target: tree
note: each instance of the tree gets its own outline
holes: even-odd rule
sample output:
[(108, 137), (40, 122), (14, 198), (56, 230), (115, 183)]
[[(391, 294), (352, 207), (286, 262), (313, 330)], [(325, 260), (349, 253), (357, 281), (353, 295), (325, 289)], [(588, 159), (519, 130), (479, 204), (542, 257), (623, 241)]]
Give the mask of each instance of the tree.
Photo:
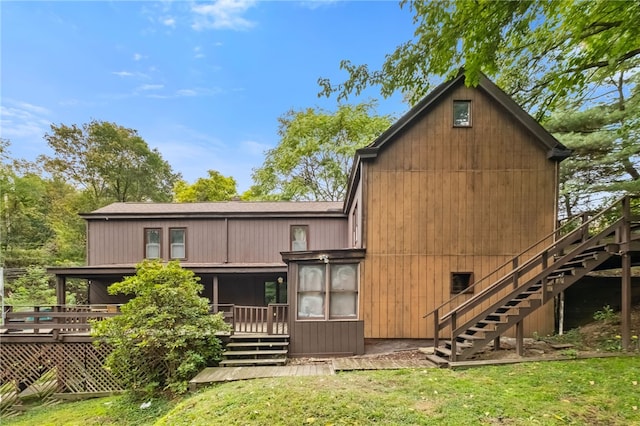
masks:
[(135, 296), (121, 308), (121, 315), (106, 319), (95, 324), (91, 333), (100, 341), (111, 345), (113, 349), (105, 363), (130, 391), (139, 396), (148, 396), (164, 391), (179, 393), (186, 391), (188, 381), (205, 366), (216, 364), (221, 357), (221, 344), (215, 333), (228, 330), (221, 313), (209, 315), (208, 300), (197, 295), (204, 289), (192, 272), (181, 268), (177, 260), (164, 264), (157, 260), (147, 260), (136, 266), (137, 274), (109, 287), (109, 294), (123, 294)]
[(46, 133), (45, 138), (54, 152), (54, 157), (41, 156), (41, 160), (47, 171), (87, 190), (96, 208), (114, 201), (124, 202), (129, 201), (171, 201), (173, 184), (181, 177), (174, 173), (170, 166), (156, 149), (150, 149), (146, 142), (133, 130), (112, 123), (95, 120), (81, 126), (51, 125), (51, 133)]
[(625, 192), (640, 193), (640, 89), (637, 84), (640, 74), (632, 70), (608, 78), (602, 78), (602, 87), (607, 81), (611, 90), (598, 92), (599, 103), (591, 107), (579, 109), (577, 105), (570, 105), (565, 109), (555, 112), (544, 124), (560, 141), (573, 150), (573, 155), (561, 164), (560, 189), (561, 207), (566, 215), (571, 216), (577, 210), (598, 208), (612, 197)]
[(366, 64), (357, 66), (348, 60), (342, 60), (339, 67), (350, 74), (345, 82), (335, 85), (325, 77), (319, 79), (323, 95), (338, 94), (338, 101), (353, 93), (359, 94), (368, 86), (379, 85), (384, 96), (400, 91), (414, 104), (428, 93), (433, 76), (453, 76), (464, 65), (467, 85), (477, 85), (481, 71), (497, 79), (500, 86), (516, 98), (525, 109), (536, 112), (539, 118), (569, 96), (579, 97), (590, 89), (590, 77), (603, 69), (611, 76), (622, 69), (630, 69), (629, 64), (638, 60), (640, 52), (640, 2), (597, 0), (583, 2), (561, 1), (530, 1), (502, 2), (482, 0), (478, 1), (440, 1), (421, 0), (409, 2), (402, 0), (401, 7), (409, 6), (415, 26), (414, 38), (400, 45), (386, 57), (381, 69), (371, 71)]
[(375, 103), (371, 102), (357, 105), (340, 105), (335, 113), (319, 109), (309, 108), (298, 111), (291, 110), (279, 118), (279, 131), (280, 141), (276, 147), (267, 151), (264, 164), (252, 173), (254, 184), (243, 198), (298, 200), (338, 201), (344, 200), (348, 176), (356, 149), (371, 143), (379, 135), (390, 126), (391, 117), (374, 115)]
[(56, 295), (51, 276), (47, 274), (45, 269), (41, 267), (28, 267), (24, 275), (8, 283), (6, 290), (7, 294), (6, 304), (14, 306), (52, 305), (56, 303)]
[(174, 187), (174, 200), (178, 202), (195, 202), (218, 201), (225, 201), (233, 199), (237, 194), (236, 181), (232, 176), (226, 177), (217, 171), (213, 170), (208, 170), (209, 178), (199, 178), (194, 184), (190, 185), (186, 182), (182, 180), (177, 181)]

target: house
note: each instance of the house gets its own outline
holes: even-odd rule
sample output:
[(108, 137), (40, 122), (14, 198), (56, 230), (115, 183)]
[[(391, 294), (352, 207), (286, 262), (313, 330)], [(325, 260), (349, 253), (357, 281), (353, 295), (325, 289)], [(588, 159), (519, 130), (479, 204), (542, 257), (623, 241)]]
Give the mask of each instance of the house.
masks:
[[(494, 283), (481, 279), (515, 259), (534, 259), (541, 247), (537, 243), (555, 231), (559, 163), (571, 153), (485, 76), (475, 88), (465, 87), (463, 74), (439, 86), (367, 147), (357, 150), (344, 203), (299, 202), (235, 202), (180, 204), (117, 203), (83, 215), (87, 222), (87, 267), (49, 269), (59, 277), (59, 291), (69, 276), (90, 279), (90, 303), (104, 303), (114, 300), (105, 292), (108, 285), (134, 272), (134, 265), (145, 258), (176, 259), (200, 276), (211, 304), (265, 306), (269, 303), (286, 303), (290, 355), (334, 355), (363, 353), (365, 339), (396, 338), (432, 338), (449, 333), (455, 326), (439, 329), (438, 314), (425, 316), (453, 298), (461, 305)], [(517, 327), (519, 334), (550, 333), (554, 327), (553, 303), (534, 309)], [(476, 313), (502, 297), (498, 294), (473, 306)]]

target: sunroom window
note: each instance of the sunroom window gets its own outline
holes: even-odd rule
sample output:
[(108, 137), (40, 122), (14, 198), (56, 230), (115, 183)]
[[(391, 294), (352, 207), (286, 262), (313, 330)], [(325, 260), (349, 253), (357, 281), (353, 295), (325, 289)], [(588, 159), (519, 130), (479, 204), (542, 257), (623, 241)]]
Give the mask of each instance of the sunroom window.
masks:
[(298, 290), (298, 319), (316, 319), (320, 320), (333, 319), (357, 319), (358, 291), (358, 264), (334, 264), (321, 264), (299, 265)]

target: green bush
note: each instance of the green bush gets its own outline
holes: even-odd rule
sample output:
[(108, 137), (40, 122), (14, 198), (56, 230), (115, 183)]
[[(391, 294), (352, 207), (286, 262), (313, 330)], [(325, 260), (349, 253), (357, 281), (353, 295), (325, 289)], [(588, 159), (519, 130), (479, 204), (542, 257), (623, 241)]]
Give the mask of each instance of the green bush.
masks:
[(598, 321), (602, 321), (606, 323), (613, 322), (617, 317), (616, 312), (609, 306), (611, 305), (606, 305), (600, 310), (596, 311), (593, 315), (594, 320)]
[(141, 397), (148, 397), (164, 392), (172, 394), (186, 392), (188, 381), (204, 367), (217, 364), (221, 357), (222, 348), (216, 332), (229, 330), (220, 314), (210, 315), (208, 307), (208, 300), (197, 295), (203, 288), (192, 272), (181, 268), (177, 261), (166, 263), (146, 260), (137, 266), (137, 274), (111, 286), (108, 293), (134, 295), (132, 299), (121, 308), (122, 314), (96, 323), (93, 328), (93, 335), (98, 338), (97, 344), (105, 343), (114, 347), (105, 364), (123, 383), (128, 390)]

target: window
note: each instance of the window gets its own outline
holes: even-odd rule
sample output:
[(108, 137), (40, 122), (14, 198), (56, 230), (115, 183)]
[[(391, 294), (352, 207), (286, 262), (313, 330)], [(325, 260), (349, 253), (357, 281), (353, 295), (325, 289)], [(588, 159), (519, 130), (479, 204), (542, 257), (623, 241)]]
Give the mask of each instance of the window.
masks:
[(170, 259), (186, 259), (186, 230), (182, 228), (174, 228), (170, 230)]
[(157, 259), (161, 257), (161, 229), (157, 228), (148, 228), (144, 230), (145, 234), (145, 259)]
[(471, 127), (471, 101), (465, 100), (458, 100), (453, 102), (453, 127)]
[(473, 273), (469, 272), (451, 272), (451, 293), (456, 294), (464, 292), (472, 285), (473, 281)]
[(358, 291), (357, 264), (315, 264), (313, 265), (299, 265), (298, 295), (298, 319), (357, 319)]
[(290, 230), (291, 246), (291, 251), (308, 251), (308, 231), (309, 229), (308, 225), (292, 225)]

